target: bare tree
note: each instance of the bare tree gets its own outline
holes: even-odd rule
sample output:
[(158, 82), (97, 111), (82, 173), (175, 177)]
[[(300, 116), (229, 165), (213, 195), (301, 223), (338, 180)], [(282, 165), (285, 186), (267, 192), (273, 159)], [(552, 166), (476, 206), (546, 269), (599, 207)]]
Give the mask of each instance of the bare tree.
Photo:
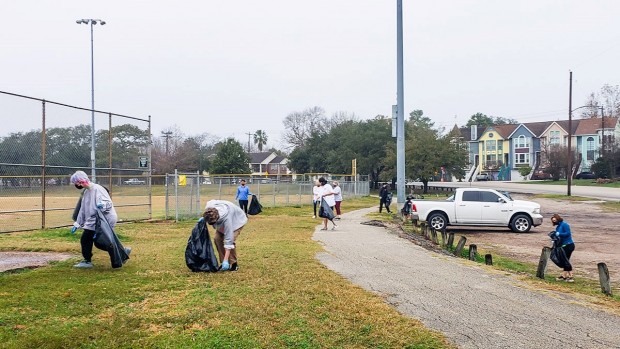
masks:
[(328, 125), (325, 115), (325, 111), (322, 107), (314, 106), (316, 107), (308, 108), (301, 112), (293, 112), (286, 116), (283, 122), (286, 130), (283, 136), (285, 141), (294, 147), (302, 147), (306, 145), (307, 141), (313, 133), (323, 133), (327, 131)]
[(592, 92), (586, 99), (585, 105), (593, 107), (591, 108), (586, 108), (582, 111), (581, 116), (583, 118), (593, 118), (600, 117), (600, 107), (604, 108), (605, 117), (615, 117), (620, 116), (620, 88), (618, 85), (612, 86), (606, 83), (601, 89), (599, 93)]

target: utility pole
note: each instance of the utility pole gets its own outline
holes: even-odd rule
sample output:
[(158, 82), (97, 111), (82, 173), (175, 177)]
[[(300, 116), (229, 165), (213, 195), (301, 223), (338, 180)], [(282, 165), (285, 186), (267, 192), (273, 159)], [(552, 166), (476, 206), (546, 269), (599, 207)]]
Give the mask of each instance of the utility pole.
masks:
[(566, 173), (567, 179), (567, 196), (571, 196), (572, 168), (572, 140), (571, 142), (572, 134), (572, 71), (568, 71), (570, 72), (569, 83), (569, 112), (568, 135), (568, 139), (567, 162), (567, 169)]
[(397, 0), (397, 130), (397, 140), (396, 144), (397, 152), (397, 202), (401, 203), (405, 202), (405, 149), (404, 116), (405, 112), (404, 105), (404, 93), (403, 70), (403, 37), (402, 0)]
[(162, 131), (162, 138), (163, 136), (166, 140), (166, 148), (165, 146), (166, 156), (170, 155), (169, 154), (169, 138), (171, 137), (172, 133), (171, 131), (167, 131), (167, 132)]
[(248, 137), (248, 143), (247, 152), (249, 155), (250, 151), (250, 139), (252, 134), (253, 136), (253, 133), (249, 132), (247, 133)]

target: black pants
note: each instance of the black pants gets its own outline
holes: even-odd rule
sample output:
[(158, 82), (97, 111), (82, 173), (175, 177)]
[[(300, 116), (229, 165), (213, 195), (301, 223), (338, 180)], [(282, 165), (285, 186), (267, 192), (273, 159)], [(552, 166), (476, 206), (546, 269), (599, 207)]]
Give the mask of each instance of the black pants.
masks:
[(570, 263), (570, 258), (575, 248), (575, 246), (573, 242), (572, 244), (568, 244), (563, 246), (562, 248), (564, 251), (566, 255), (567, 261), (568, 262), (566, 266), (564, 266), (563, 270), (566, 271), (572, 271), (573, 269), (571, 264)]
[[(84, 229), (80, 240), (81, 246), (81, 250), (84, 260), (90, 262), (93, 254), (92, 253), (94, 243), (94, 239), (95, 231), (91, 230)], [(114, 252), (112, 249), (107, 250), (105, 249), (101, 249), (108, 252), (111, 258)]]
[(320, 203), (320, 201), (313, 201), (314, 215), (315, 216), (317, 216), (317, 207)]
[(388, 201), (384, 199), (380, 199), (380, 205), (379, 210), (380, 214), (382, 212), (382, 208), (384, 205), (388, 213), (391, 213), (389, 206), (387, 202)]
[(240, 208), (247, 214), (248, 210), (248, 201), (250, 200), (238, 200)]

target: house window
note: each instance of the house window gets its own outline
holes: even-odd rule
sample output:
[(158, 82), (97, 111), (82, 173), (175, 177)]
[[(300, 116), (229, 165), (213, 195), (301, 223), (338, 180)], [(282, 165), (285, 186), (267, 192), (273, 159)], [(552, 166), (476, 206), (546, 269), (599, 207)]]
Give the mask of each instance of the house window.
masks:
[(515, 139), (515, 148), (529, 148), (529, 138), (527, 138), (523, 135), (521, 135)]
[(519, 153), (515, 154), (515, 164), (518, 165), (529, 164), (530, 162), (530, 154), (528, 153)]
[(496, 145), (497, 141), (493, 140), (487, 140), (486, 143), (486, 151), (495, 151), (496, 149)]
[(550, 145), (560, 145), (561, 140), (560, 135), (560, 131), (550, 131)]
[(595, 153), (594, 137), (588, 137), (586, 141), (586, 157), (588, 161), (594, 161)]

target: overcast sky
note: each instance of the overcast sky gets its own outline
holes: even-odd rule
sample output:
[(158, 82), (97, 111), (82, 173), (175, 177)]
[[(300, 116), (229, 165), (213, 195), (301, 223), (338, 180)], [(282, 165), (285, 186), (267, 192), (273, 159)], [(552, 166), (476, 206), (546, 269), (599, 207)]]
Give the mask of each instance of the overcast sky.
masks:
[[(265, 129), (270, 145), (280, 149), (285, 115), (314, 106), (324, 107), (328, 116), (341, 111), (355, 114), (361, 120), (391, 114), (391, 105), (396, 103), (396, 0), (329, 0), (143, 1), (113, 0), (101, 1), (68, 0), (4, 1), (0, 7), (0, 90), (90, 108), (90, 26), (75, 24), (78, 18), (101, 18), (108, 24), (94, 27), (95, 77), (95, 109), (143, 118), (151, 114), (154, 136), (175, 125), (188, 136), (207, 132), (218, 137), (233, 137), (247, 143), (247, 133)], [(405, 111), (420, 109), (439, 126), (463, 125), (476, 112), (528, 122), (568, 118), (569, 70), (573, 71), (573, 107), (583, 105), (589, 93), (598, 92), (604, 84), (620, 85), (620, 0), (528, 0), (516, 1), (480, 0), (403, 0)], [(0, 136), (19, 131), (40, 128), (41, 106), (0, 95)], [(90, 124), (90, 114), (79, 113), (71, 122)], [(60, 111), (50, 110), (49, 119), (59, 118)]]

